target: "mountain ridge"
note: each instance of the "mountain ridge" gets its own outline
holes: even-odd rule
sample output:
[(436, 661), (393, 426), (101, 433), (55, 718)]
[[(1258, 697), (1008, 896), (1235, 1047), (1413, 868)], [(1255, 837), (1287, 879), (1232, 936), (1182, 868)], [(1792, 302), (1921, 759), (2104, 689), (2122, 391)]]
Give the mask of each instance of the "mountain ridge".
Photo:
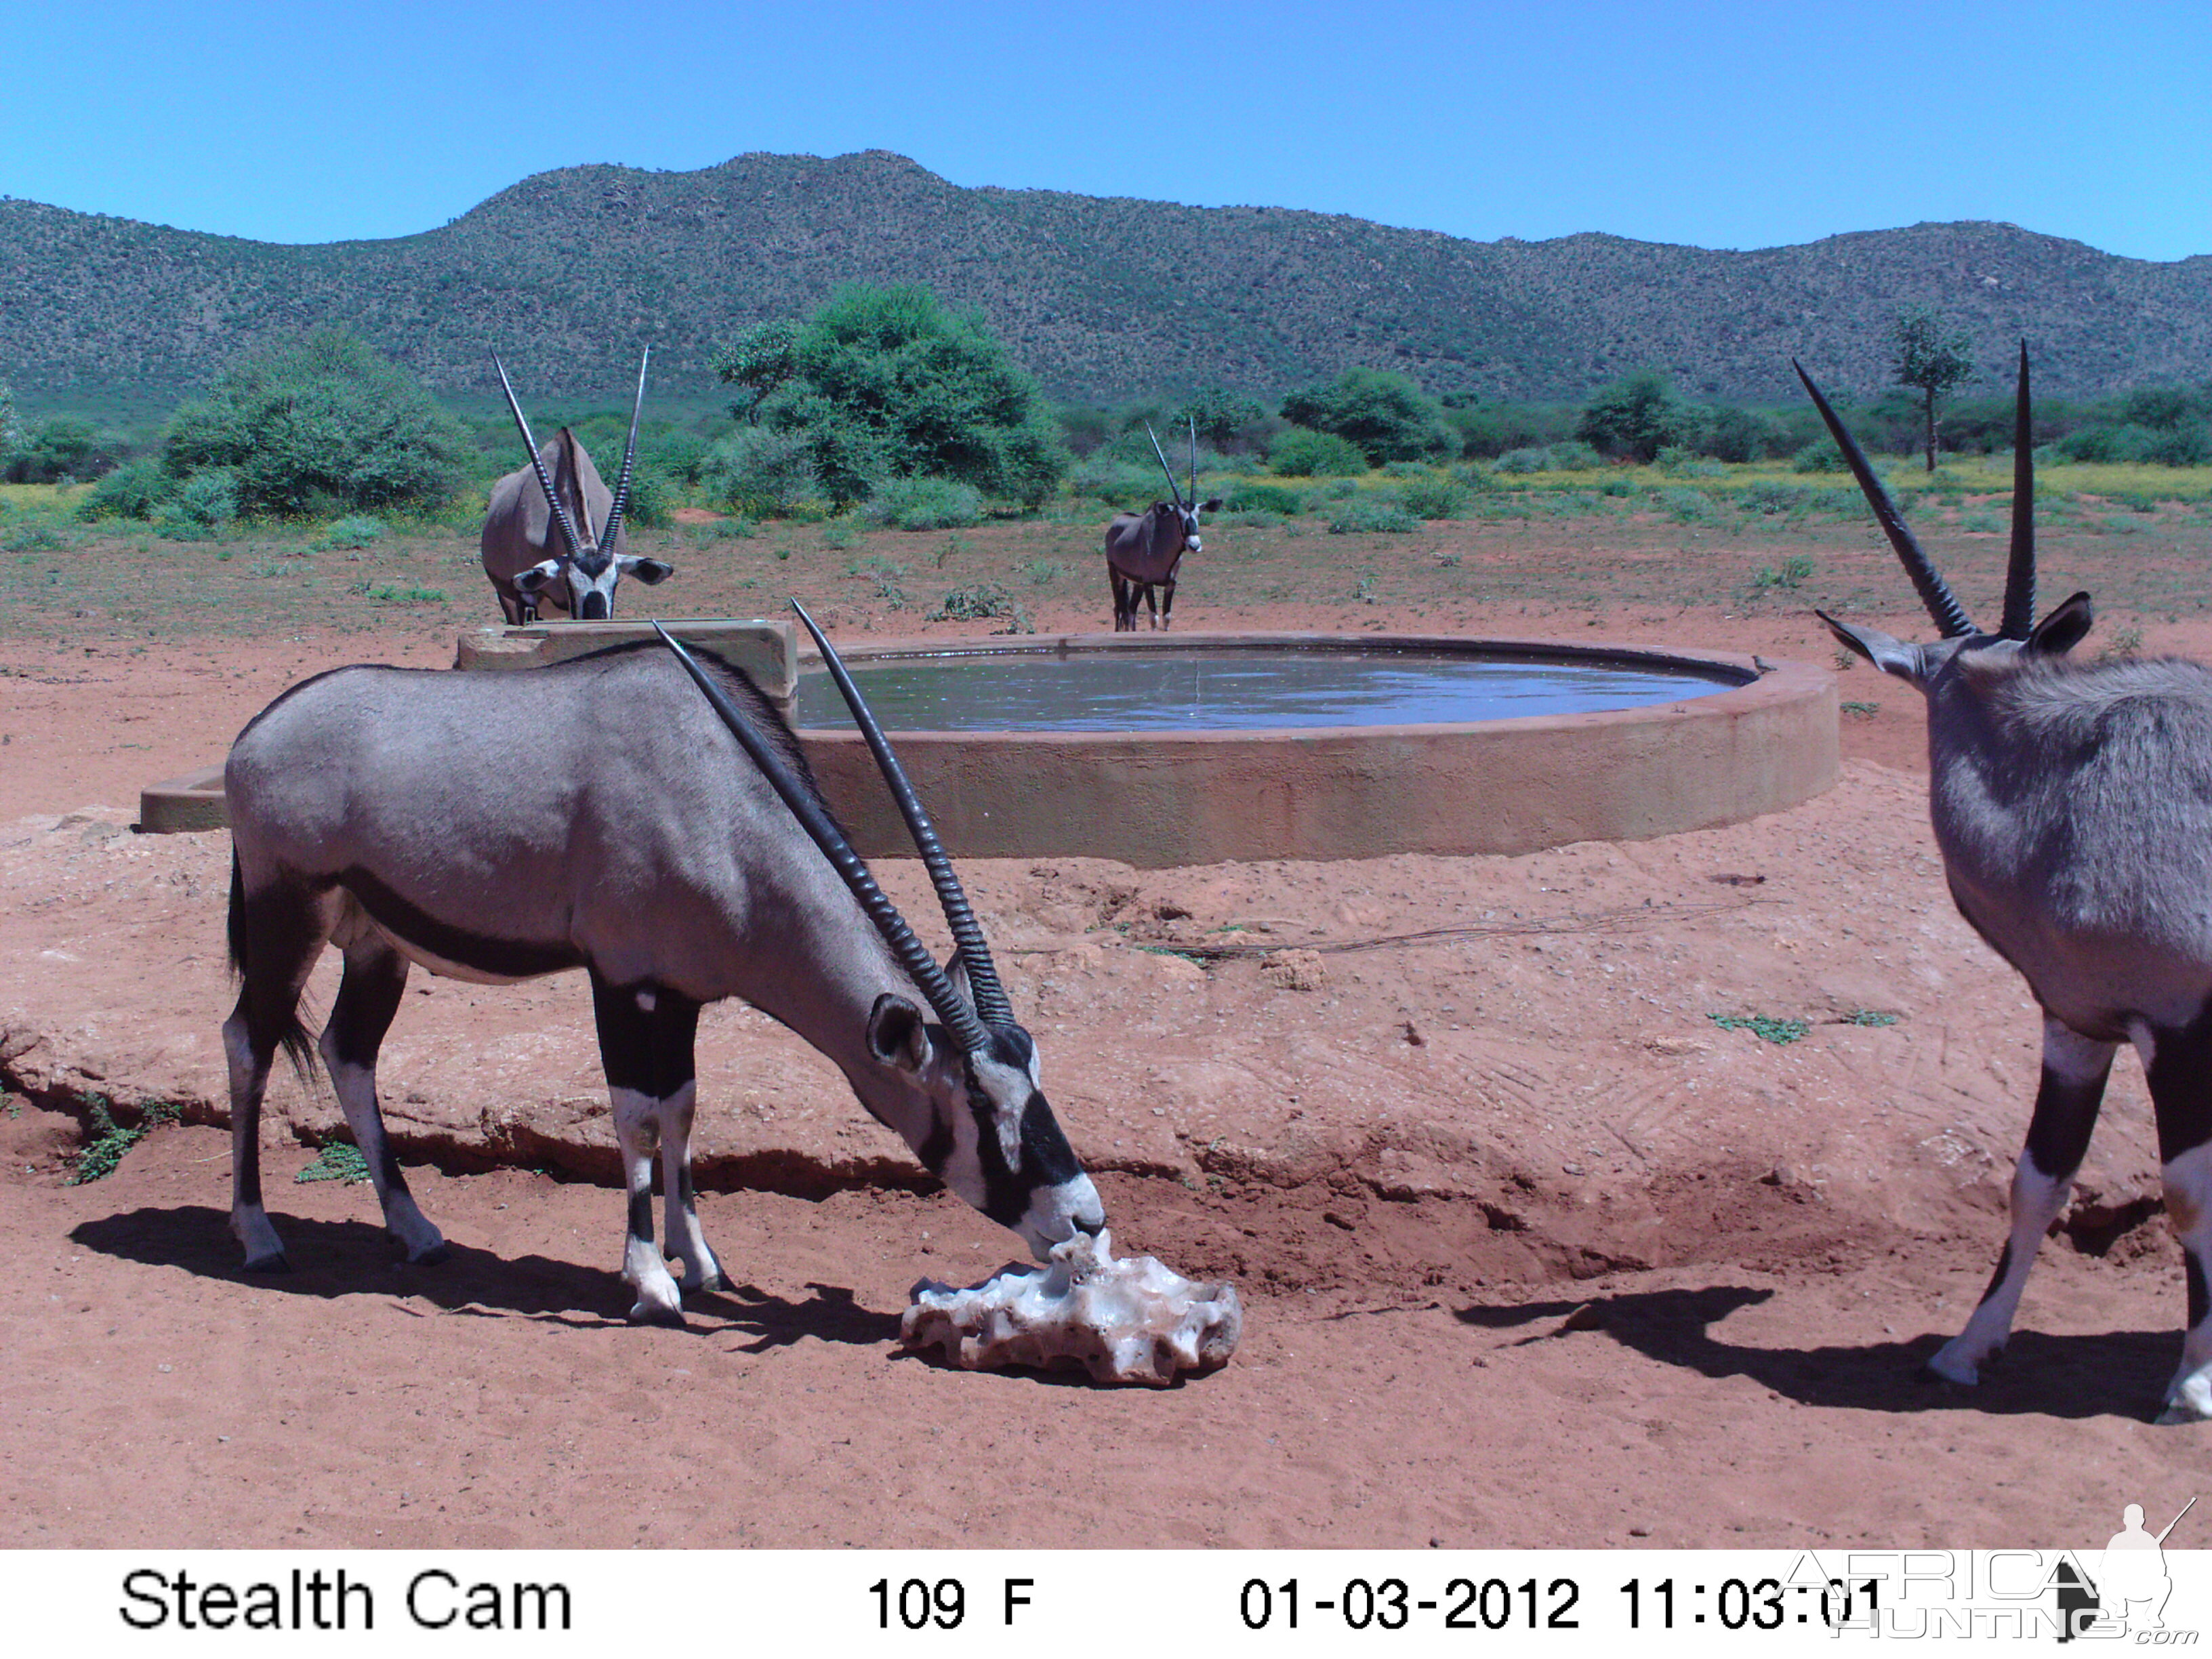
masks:
[(2023, 336), (2035, 349), (2039, 387), (2072, 395), (2212, 380), (2212, 255), (2150, 263), (1998, 222), (1929, 222), (1752, 251), (1709, 250), (1586, 232), (1547, 240), (1480, 242), (1334, 215), (1266, 206), (1200, 207), (1048, 191), (956, 186), (901, 155), (869, 150), (830, 159), (750, 153), (690, 173), (589, 164), (529, 175), (441, 227), (397, 238), (289, 246), (192, 232), (9, 198), (0, 207), (0, 376), (27, 395), (196, 386), (252, 343), (328, 320), (346, 323), (444, 392), (486, 393), (493, 346), (536, 395), (614, 395), (647, 339), (664, 388), (708, 394), (714, 348), (754, 322), (807, 312), (842, 281), (923, 282), (953, 303), (975, 307), (1052, 392), (1095, 400), (1217, 385), (1268, 394), (1359, 364), (1402, 369), (1436, 392), (1513, 399), (1577, 398), (1603, 380), (1647, 363), (1667, 370), (1691, 397), (1775, 402), (1795, 395), (1792, 355), (1840, 388), (1875, 391), (1887, 382), (1887, 326), (1899, 304), (1929, 303), (1968, 330), (1990, 387)]

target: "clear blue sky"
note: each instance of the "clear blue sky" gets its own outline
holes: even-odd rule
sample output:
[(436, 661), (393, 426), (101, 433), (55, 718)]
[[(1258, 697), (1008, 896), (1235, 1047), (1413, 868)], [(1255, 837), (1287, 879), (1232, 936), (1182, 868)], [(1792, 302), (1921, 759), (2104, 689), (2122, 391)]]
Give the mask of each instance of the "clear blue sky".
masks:
[(690, 170), (750, 150), (832, 155), (876, 147), (901, 152), (956, 183), (1325, 210), (1485, 240), (1600, 230), (1654, 240), (1745, 249), (1928, 220), (1997, 219), (2153, 260), (2212, 252), (2212, 3), (2201, 0), (1952, 3), (1547, 0), (1541, 3), (910, 4), (507, 3), (69, 3), (9, 0), (0, 91), (0, 193), (191, 228), (291, 243), (399, 234), (433, 228), (532, 172), (586, 161)]

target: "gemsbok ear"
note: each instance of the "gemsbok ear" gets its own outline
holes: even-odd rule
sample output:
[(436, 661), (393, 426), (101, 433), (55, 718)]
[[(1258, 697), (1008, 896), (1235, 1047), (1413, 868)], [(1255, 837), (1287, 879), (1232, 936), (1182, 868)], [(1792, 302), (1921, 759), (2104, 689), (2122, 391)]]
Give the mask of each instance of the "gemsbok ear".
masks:
[(1918, 648), (1877, 629), (1844, 623), (1816, 609), (1814, 614), (1847, 648), (1865, 658), (1884, 672), (1917, 684), (1922, 676), (1922, 661)]
[(1223, 505), (1222, 498), (1208, 498), (1202, 505), (1200, 510), (1208, 514), (1218, 512)]
[(2026, 653), (2038, 655), (2061, 655), (2071, 650), (2091, 629), (2094, 618), (2089, 593), (2079, 591), (2051, 611), (2030, 634), (2022, 648)]
[(624, 556), (618, 561), (619, 568), (623, 574), (647, 585), (656, 585), (674, 574), (674, 566), (665, 562), (639, 556)]
[(517, 573), (514, 579), (516, 588), (524, 594), (536, 595), (559, 575), (562, 565), (556, 560), (547, 560)]
[(929, 1044), (922, 1013), (915, 1004), (889, 993), (878, 996), (869, 1018), (866, 1036), (870, 1050), (879, 1061), (908, 1073), (918, 1073), (928, 1059)]

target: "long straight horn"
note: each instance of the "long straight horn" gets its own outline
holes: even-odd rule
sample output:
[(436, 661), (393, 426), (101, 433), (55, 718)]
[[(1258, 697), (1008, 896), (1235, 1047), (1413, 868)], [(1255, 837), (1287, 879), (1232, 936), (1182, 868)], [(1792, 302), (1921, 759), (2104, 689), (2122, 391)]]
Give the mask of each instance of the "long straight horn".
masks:
[(1156, 435), (1146, 422), (1147, 432), (1170, 487), (1171, 494), (1179, 507), (1183, 504), (1180, 489), (1173, 476), (1172, 470), (1166, 462)]
[(963, 1000), (927, 947), (903, 920), (814, 793), (793, 772), (687, 649), (655, 621), (653, 626), (738, 742), (849, 887), (909, 978), (919, 988), (964, 1052), (975, 1054), (988, 1048), (990, 1037), (971, 1008)]
[(876, 760), (927, 870), (967, 972), (976, 1012), (986, 1024), (997, 1027), (1014, 1021), (1010, 1002), (999, 979), (980, 924), (966, 898), (963, 889), (924, 808), (885, 737), (836, 651), (805, 609), (794, 599), (791, 603), (814, 640), (837, 687)]
[(556, 490), (497, 353), (493, 353), (494, 361), (506, 398), (529, 455), (531, 465), (539, 483), (554, 520), (566, 544), (572, 559), (579, 556), (584, 544)]
[(642, 355), (623, 465), (599, 545), (611, 556), (615, 550), (617, 535), (627, 507), (633, 475), (641, 405), (650, 352), (649, 344)]
[(1923, 551), (1856, 442), (1802, 365), (1793, 359), (1791, 363), (1807, 389), (1921, 598), (1946, 638), (1970, 635), (1976, 632), (1973, 623)]
[(1190, 471), (1188, 501), (1194, 508), (1198, 501), (1196, 487), (1197, 449), (1194, 415), (1189, 417), (1190, 459)]
[(2021, 343), (2015, 424), (2014, 485), (2010, 549), (2001, 636), (2025, 641), (2033, 629), (2036, 602), (2036, 562), (2034, 548), (2033, 426), (2031, 415), (2028, 359), (2024, 340)]

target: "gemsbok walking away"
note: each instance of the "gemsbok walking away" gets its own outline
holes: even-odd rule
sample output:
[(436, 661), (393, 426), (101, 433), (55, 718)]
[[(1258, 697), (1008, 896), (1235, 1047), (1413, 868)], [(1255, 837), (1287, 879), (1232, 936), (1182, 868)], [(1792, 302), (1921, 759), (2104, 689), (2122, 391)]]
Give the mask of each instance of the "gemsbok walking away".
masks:
[(566, 426), (539, 448), (496, 354), (494, 364), (529, 458), (527, 465), (498, 479), (491, 489), (480, 544), (482, 563), (508, 624), (536, 622), (541, 608), (574, 620), (610, 619), (616, 587), (625, 574), (652, 586), (673, 574), (674, 568), (663, 561), (629, 554), (625, 522), (633, 477), (649, 347), (641, 360), (623, 465), (616, 489), (610, 494), (587, 452)]
[[(258, 1120), (269, 1071), (281, 1045), (306, 1077), (319, 1049), (393, 1234), (411, 1261), (441, 1260), (446, 1246), (410, 1196), (379, 1114), (374, 1065), (413, 963), (443, 975), (501, 983), (580, 967), (587, 973), (629, 1198), (623, 1273), (637, 1291), (632, 1321), (681, 1324), (681, 1291), (722, 1288), (722, 1271), (698, 1229), (689, 1155), (695, 1108), (694, 1032), (701, 1005), (736, 995), (787, 1025), (840, 1066), (862, 1104), (963, 1200), (1020, 1235), (1041, 1261), (1053, 1244), (1104, 1225), (1100, 1201), (1042, 1093), (1035, 1043), (1015, 1019), (976, 919), (914, 792), (832, 648), (807, 620), (927, 864), (957, 948), (942, 969), (872, 879), (825, 808), (789, 728), (742, 672), (676, 644), (631, 643), (519, 675), (343, 667), (293, 687), (253, 720), (233, 745), (224, 777), (235, 843), (228, 932), (241, 993), (224, 1030), (234, 1126), (234, 1229), (251, 1270), (288, 1265), (260, 1197)], [(320, 1042), (312, 1045), (297, 1012), (302, 984), (327, 942), (345, 957), (341, 983)], [(656, 1142), (663, 1174), (668, 1255), (682, 1259), (680, 1283), (654, 1243), (651, 1198)]]
[(1927, 699), (1932, 823), (1952, 894), (1963, 916), (2026, 980), (2044, 1012), (2043, 1066), (2030, 1126), (2011, 1187), (2011, 1231), (1985, 1293), (1964, 1328), (1929, 1361), (1935, 1376), (1970, 1385), (2006, 1341), (2037, 1247), (2061, 1212), (2090, 1139), (2118, 1044), (2131, 1041), (2141, 1056), (2154, 1103), (2166, 1212), (2184, 1250), (2187, 1311), (2180, 1365), (2165, 1395), (2161, 1422), (2212, 1419), (2212, 670), (2181, 659), (2077, 663), (2067, 654), (2092, 626), (2090, 597), (2078, 592), (2037, 622), (2028, 358), (2022, 346), (2017, 398), (2013, 522), (2002, 618), (1995, 635), (1978, 631), (1917, 542), (1856, 442), (1801, 366), (1798, 371), (1943, 637), (1919, 646), (1817, 612), (1844, 645), (1919, 690)]
[(1188, 497), (1184, 496), (1149, 425), (1146, 429), (1170, 487), (1171, 501), (1155, 502), (1142, 514), (1119, 514), (1109, 523), (1106, 533), (1106, 555), (1114, 606), (1114, 631), (1134, 631), (1137, 605), (1140, 594), (1152, 628), (1169, 628), (1180, 562), (1186, 553), (1200, 552), (1200, 514), (1218, 511), (1222, 504), (1218, 497), (1200, 503), (1196, 496), (1197, 449), (1194, 416), (1190, 428), (1191, 460)]

